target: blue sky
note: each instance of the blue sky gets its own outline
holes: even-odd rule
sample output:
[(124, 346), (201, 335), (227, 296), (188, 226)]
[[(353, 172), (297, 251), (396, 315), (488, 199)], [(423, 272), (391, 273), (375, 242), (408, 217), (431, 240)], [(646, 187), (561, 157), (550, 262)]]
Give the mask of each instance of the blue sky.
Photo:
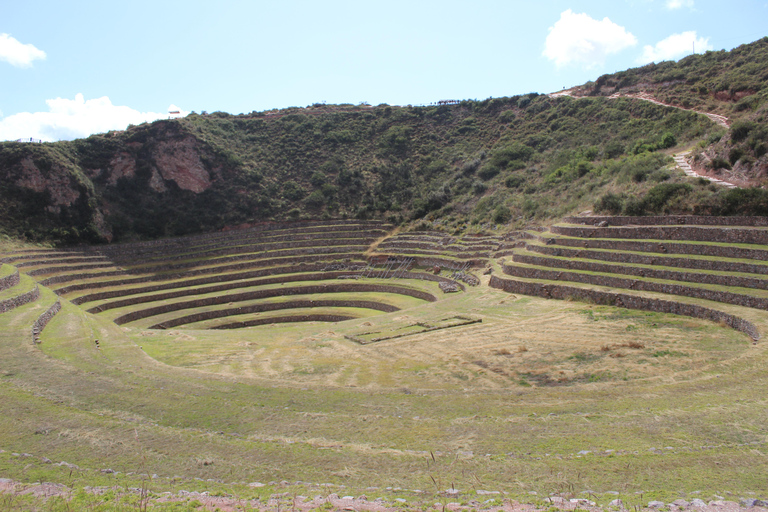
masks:
[(70, 139), (167, 116), (169, 108), (190, 111), (225, 111), (235, 114), (316, 103), (426, 104), (443, 99), (481, 99), (534, 92), (547, 93), (583, 83), (604, 74), (656, 61), (678, 59), (693, 51), (729, 49), (768, 35), (768, 0), (718, 2), (706, 0), (518, 1), (391, 0), (387, 1), (196, 1), (135, 0), (128, 2), (38, 0), (33, 2), (5, 1), (0, 6), (0, 141), (28, 137), (46, 140)]

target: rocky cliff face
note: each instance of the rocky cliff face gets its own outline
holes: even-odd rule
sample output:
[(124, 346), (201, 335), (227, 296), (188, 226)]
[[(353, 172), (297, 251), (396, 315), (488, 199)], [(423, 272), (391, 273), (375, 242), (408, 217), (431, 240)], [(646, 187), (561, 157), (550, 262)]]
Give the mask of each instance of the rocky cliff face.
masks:
[[(156, 123), (134, 129), (134, 140), (126, 139), (125, 134), (106, 134), (79, 141), (50, 144), (5, 143), (0, 150), (0, 199), (4, 207), (0, 208), (0, 219), (8, 232), (32, 239), (58, 239), (62, 241), (113, 241), (120, 231), (135, 231), (136, 226), (121, 227), (121, 221), (132, 217), (126, 210), (139, 205), (158, 217), (155, 223), (161, 226), (164, 220), (179, 222), (180, 211), (172, 213), (161, 206), (172, 197), (185, 196), (187, 203), (211, 188), (221, 176), (222, 169), (212, 151), (204, 144), (172, 123)], [(162, 235), (167, 233), (156, 229), (151, 235)], [(118, 233), (112, 227), (117, 221)]]

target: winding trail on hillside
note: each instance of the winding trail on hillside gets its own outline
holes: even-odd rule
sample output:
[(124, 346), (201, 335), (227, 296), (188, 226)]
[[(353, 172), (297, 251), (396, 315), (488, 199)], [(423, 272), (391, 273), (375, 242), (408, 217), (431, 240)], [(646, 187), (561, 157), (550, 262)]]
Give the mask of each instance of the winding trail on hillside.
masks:
[[(634, 94), (618, 92), (608, 96), (608, 99), (629, 98), (643, 100), (658, 105), (696, 113), (706, 116), (715, 123), (722, 127), (729, 129), (729, 119), (721, 115), (687, 108), (662, 102), (656, 99), (648, 93), (644, 92)], [(673, 157), (676, 163), (676, 167), (681, 169), (686, 175), (695, 178), (704, 178), (716, 184), (724, 186), (728, 188), (741, 188), (733, 183), (705, 175), (695, 172), (687, 160), (690, 150), (685, 152), (674, 155)], [(567, 89), (562, 91), (551, 93), (548, 96), (553, 98), (562, 97), (582, 98), (584, 96), (574, 96), (571, 89)]]

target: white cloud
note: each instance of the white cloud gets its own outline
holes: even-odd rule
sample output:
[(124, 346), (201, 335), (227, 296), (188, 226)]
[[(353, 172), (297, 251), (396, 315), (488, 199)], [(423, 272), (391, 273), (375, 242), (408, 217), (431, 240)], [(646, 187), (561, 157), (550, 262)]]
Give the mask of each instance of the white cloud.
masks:
[(657, 43), (654, 47), (649, 45), (644, 46), (642, 56), (638, 58), (638, 62), (643, 64), (653, 62), (660, 62), (666, 60), (675, 60), (693, 52), (694, 48), (697, 53), (714, 49), (707, 38), (697, 37), (696, 31), (688, 31), (678, 34), (674, 34)]
[(549, 29), (549, 33), (546, 39), (543, 55), (554, 62), (559, 67), (571, 64), (580, 64), (588, 68), (602, 64), (607, 56), (621, 51), (637, 44), (637, 39), (623, 27), (616, 24), (606, 17), (601, 20), (597, 20), (584, 13), (578, 14), (569, 9), (561, 13), (560, 19)]
[[(140, 112), (129, 107), (113, 105), (107, 96), (86, 101), (82, 94), (77, 94), (74, 100), (63, 98), (45, 100), (50, 111), (33, 113), (25, 112), (12, 115), (0, 120), (0, 140), (15, 140), (23, 138), (41, 139), (45, 141), (70, 140), (108, 131), (125, 129), (129, 124), (139, 124), (169, 117), (169, 113)], [(178, 111), (178, 107), (171, 105), (168, 111)], [(189, 113), (181, 111), (181, 116)]]
[(694, 0), (666, 0), (666, 7), (671, 10), (681, 9), (679, 8), (687, 7), (692, 9), (694, 6)]
[(33, 61), (40, 59), (42, 60), (46, 58), (46, 54), (31, 44), (23, 44), (8, 34), (2, 33), (0, 36), (0, 61), (5, 61), (16, 67), (31, 67)]

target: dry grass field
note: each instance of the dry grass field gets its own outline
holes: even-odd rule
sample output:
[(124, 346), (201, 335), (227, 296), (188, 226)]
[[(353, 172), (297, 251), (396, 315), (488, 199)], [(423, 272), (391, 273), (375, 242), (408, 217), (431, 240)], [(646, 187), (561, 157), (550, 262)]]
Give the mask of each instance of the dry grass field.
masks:
[[(100, 510), (134, 510), (151, 503), (158, 509), (195, 510), (198, 504), (181, 490), (238, 498), (247, 507), (274, 509), (298, 496), (339, 495), (381, 497), (383, 506), (427, 509), (438, 503), (460, 503), (469, 508), (492, 508), (509, 499), (544, 507), (548, 495), (590, 499), (601, 506), (620, 496), (627, 507), (644, 506), (652, 500), (765, 498), (767, 474), (766, 344), (718, 323), (688, 317), (625, 309), (578, 301), (554, 301), (489, 288), (487, 275), (479, 285), (454, 293), (443, 293), (436, 282), (402, 279), (381, 280), (433, 294), (437, 301), (366, 291), (364, 299), (395, 303), (400, 309), (389, 313), (351, 307), (312, 308), (312, 313), (348, 313), (351, 321), (280, 323), (277, 319), (292, 312), (246, 314), (250, 320), (266, 315), (274, 322), (241, 329), (208, 329), (215, 321), (151, 330), (152, 318), (116, 326), (117, 309), (93, 314), (65, 299), (35, 345), (28, 326), (57, 299), (44, 285), (39, 299), (0, 315), (0, 476), (24, 486), (47, 481), (67, 486), (70, 501), (15, 494), (0, 495), (7, 509), (70, 506)], [(754, 323), (760, 332), (768, 332), (764, 311), (725, 305)], [(158, 499), (167, 491), (181, 501), (163, 505)], [(110, 489), (109, 499), (91, 489)]]

